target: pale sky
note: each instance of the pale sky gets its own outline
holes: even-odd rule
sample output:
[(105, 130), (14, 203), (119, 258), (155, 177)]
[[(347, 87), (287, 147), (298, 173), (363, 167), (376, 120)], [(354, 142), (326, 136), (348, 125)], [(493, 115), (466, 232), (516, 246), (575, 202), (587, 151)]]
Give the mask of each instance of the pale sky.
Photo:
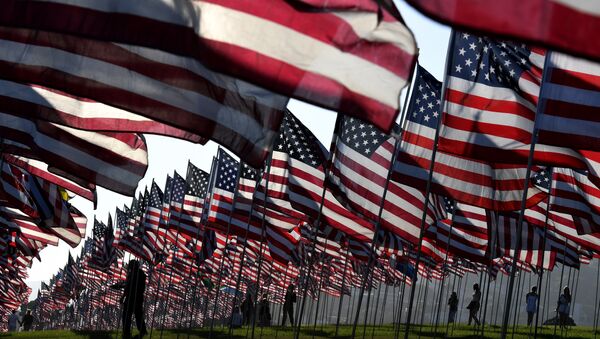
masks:
[[(218, 145), (212, 141), (203, 146), (167, 137), (146, 135), (148, 150), (148, 169), (144, 179), (139, 182), (138, 191), (150, 185), (153, 179), (158, 183), (160, 187), (164, 187), (166, 176), (176, 171), (185, 177), (188, 160), (209, 173), (212, 158), (216, 153)], [(450, 29), (423, 16), (402, 1), (395, 1), (407, 25), (414, 33), (420, 52), (419, 63), (440, 80), (442, 79)], [(75, 257), (80, 253), (83, 242), (76, 249), (71, 249), (68, 245), (61, 241), (58, 247), (50, 246), (43, 250), (40, 255), (42, 262), (35, 259), (26, 282), (33, 290), (30, 299), (35, 299), (41, 281), (48, 281), (52, 275), (66, 264), (68, 250)], [(336, 113), (294, 100), (287, 107), (309, 128), (324, 145), (329, 146), (336, 117)], [(97, 191), (98, 202), (96, 211), (90, 202), (79, 198), (72, 199), (72, 203), (88, 217), (86, 236), (91, 237), (94, 217), (101, 221), (107, 222), (109, 212), (114, 218), (115, 208), (131, 203), (131, 198), (117, 194), (99, 187)]]

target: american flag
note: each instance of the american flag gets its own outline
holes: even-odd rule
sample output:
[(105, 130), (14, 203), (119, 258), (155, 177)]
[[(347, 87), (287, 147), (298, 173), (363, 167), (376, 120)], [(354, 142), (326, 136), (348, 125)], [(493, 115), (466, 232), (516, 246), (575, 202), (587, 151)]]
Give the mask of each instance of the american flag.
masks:
[[(243, 79), (247, 79), (267, 88), (338, 111), (365, 118), (385, 130), (392, 127), (398, 112), (398, 98), (413, 69), (416, 56), (416, 46), (412, 34), (403, 23), (395, 6), (384, 6), (374, 1), (363, 2), (359, 5), (352, 1), (340, 1), (335, 4), (324, 1), (305, 2), (299, 7), (282, 0), (272, 1), (267, 8), (249, 0), (231, 2), (227, 0), (197, 1), (182, 9), (170, 10), (167, 18), (164, 9), (168, 2), (161, 0), (143, 6), (132, 4), (124, 11), (112, 11), (108, 17), (103, 7), (117, 5), (117, 1), (103, 2), (96, 0), (85, 6), (76, 6), (64, 0), (54, 3), (41, 4), (34, 0), (21, 5), (6, 3), (6, 9), (14, 14), (10, 17), (0, 17), (0, 23), (13, 27), (24, 27), (107, 41), (153, 48), (177, 55), (195, 58), (210, 67)], [(58, 16), (72, 14), (72, 12), (86, 11), (86, 24), (74, 30), (68, 25), (43, 19), (45, 14), (51, 12)], [(301, 53), (285, 53), (295, 46), (312, 46)], [(149, 26), (161, 33), (159, 39), (145, 33)], [(352, 72), (351, 69), (368, 69), (368, 72)], [(212, 29), (215, 27), (231, 27), (231, 30)], [(111, 25), (111, 30), (95, 29)], [(29, 15), (19, 15), (22, 9)], [(344, 67), (325, 67), (334, 64)], [(261, 163), (249, 162), (257, 167)], [(130, 34), (113, 34), (120, 31)], [(190, 21), (201, 16), (202, 20)], [(31, 21), (24, 18), (37, 17)], [(118, 24), (127, 21), (127, 26)]]
[[(440, 141), (440, 147), (436, 155), (432, 180), (432, 192), (439, 194), (470, 205), (497, 210), (515, 210), (519, 208), (522, 198), (522, 188), (525, 182), (526, 166), (518, 165), (491, 163), (466, 158), (441, 151), (441, 147), (444, 143)], [(428, 178), (436, 131), (440, 117), (440, 99), (441, 83), (419, 65), (407, 115), (406, 126), (403, 132), (401, 145), (397, 160), (394, 165), (393, 179), (398, 182), (425, 190)], [(545, 197), (543, 192), (529, 184), (527, 200), (528, 206), (536, 203)]]
[(489, 263), (488, 244), (491, 238), (488, 234), (488, 222), (490, 215), (486, 210), (482, 208), (461, 203), (452, 204), (452, 202), (447, 201), (447, 210), (451, 210), (452, 218), (446, 222), (439, 222), (436, 224), (437, 228), (436, 237), (437, 242), (443, 244), (442, 247), (447, 246), (451, 256), (462, 257), (471, 261), (485, 264)]
[(71, 293), (74, 293), (76, 288), (80, 281), (78, 275), (78, 271), (74, 261), (70, 253), (68, 255), (68, 261), (64, 269), (63, 281), (63, 285), (64, 289)]
[(473, 31), (481, 31), (494, 35), (511, 36), (519, 40), (532, 41), (539, 45), (547, 45), (557, 49), (570, 51), (576, 54), (582, 54), (596, 59), (600, 58), (600, 46), (594, 38), (594, 33), (600, 29), (600, 15), (595, 3), (583, 2), (572, 0), (554, 0), (529, 3), (525, 6), (520, 0), (507, 0), (496, 2), (491, 2), (483, 0), (409, 0), (407, 1), (425, 14), (445, 23), (454, 26), (465, 27)]
[(271, 225), (266, 228), (266, 240), (271, 256), (277, 262), (286, 265), (292, 260), (292, 255), (295, 251), (301, 239), (300, 225), (289, 231), (287, 229)]
[(73, 193), (90, 201), (94, 202), (96, 201), (96, 197), (94, 185), (88, 185), (91, 187), (84, 187), (78, 183), (56, 174), (49, 171), (47, 164), (37, 160), (10, 154), (4, 154), (4, 160), (27, 171), (35, 176), (40, 177), (65, 189)]
[(598, 134), (600, 123), (598, 116), (600, 105), (597, 99), (600, 94), (600, 64), (587, 60), (556, 52), (550, 52), (546, 64), (546, 76), (541, 86), (540, 101), (540, 109), (538, 121), (539, 135), (539, 142), (549, 144), (571, 148), (577, 150), (589, 150), (600, 151), (600, 138)]
[[(90, 99), (112, 106), (100, 111), (94, 109), (95, 120), (108, 125), (105, 130), (111, 131), (116, 117), (128, 117), (136, 121), (124, 123), (120, 128), (128, 127), (137, 131), (150, 129), (152, 133), (169, 134), (189, 140), (198, 141), (209, 138), (224, 145), (258, 166), (266, 157), (282, 117), (288, 98), (231, 77), (213, 71), (192, 56), (143, 44), (129, 44), (118, 37), (91, 40), (89, 35), (73, 34), (56, 30), (35, 33), (38, 29), (30, 30), (4, 27), (0, 30), (0, 45), (9, 46), (24, 53), (19, 61), (6, 54), (0, 67), (11, 65), (14, 72), (4, 78), (21, 83), (35, 84), (77, 96), (91, 106)], [(80, 66), (85, 64), (101, 64), (100, 68)], [(45, 73), (50, 70), (54, 71), (46, 77), (40, 77), (38, 72)], [(57, 58), (65, 62), (61, 65), (55, 64)], [(136, 113), (121, 114), (122, 110)], [(37, 60), (34, 66), (29, 57)], [(71, 117), (64, 119), (69, 122), (73, 121)], [(64, 43), (70, 46), (66, 52)]]
[[(556, 258), (556, 251), (550, 246), (545, 245), (544, 238), (544, 230), (524, 220), (522, 225), (521, 234), (517, 233), (519, 215), (514, 213), (500, 213), (497, 218), (498, 222), (492, 230), (496, 232), (498, 250), (496, 252), (499, 257), (503, 256), (511, 259), (515, 257), (515, 253), (517, 253), (516, 257), (519, 262), (533, 265), (535, 267), (549, 270), (553, 269)], [(521, 237), (521, 246), (517, 250), (518, 237)]]
[(22, 112), (14, 112), (10, 113), (2, 112), (0, 116), (0, 132), (7, 137), (2, 140), (3, 149), (8, 153), (30, 157), (33, 153), (38, 160), (46, 163), (54, 172), (73, 180), (88, 184), (94, 184), (125, 195), (133, 195), (139, 181), (145, 174), (147, 167), (147, 154), (146, 143), (142, 136), (132, 133), (97, 132), (80, 130), (69, 127), (40, 120), (33, 120), (26, 114)]
[(214, 184), (211, 193), (211, 200), (209, 208), (207, 222), (222, 230), (230, 228), (230, 222), (234, 224), (234, 206), (238, 180), (238, 175), (241, 169), (241, 164), (224, 150), (219, 148), (217, 156), (217, 164)]
[(184, 189), (181, 189), (179, 180), (176, 180), (173, 192), (173, 204), (171, 208), (171, 225), (177, 225), (182, 233), (190, 237), (194, 237), (198, 235), (200, 228), (205, 198), (208, 190), (209, 174), (189, 162), (188, 165)]
[[(304, 213), (314, 221), (321, 210), (321, 223), (318, 227), (322, 229), (329, 226), (344, 233), (348, 236), (360, 241), (370, 242), (373, 237), (373, 225), (354, 214), (339, 203), (330, 190), (326, 188), (322, 211), (320, 207), (325, 182), (325, 168), (328, 164), (328, 153), (311, 131), (302, 124), (291, 112), (287, 112), (283, 121), (279, 137), (276, 142), (272, 156), (270, 175), (272, 181), (279, 184), (280, 189), (286, 189), (278, 195), (281, 196), (287, 194), (292, 207), (297, 211)], [(286, 213), (287, 205), (279, 212)]]
[(392, 158), (395, 151), (396, 138), (382, 132), (372, 125), (356, 118), (343, 116), (340, 119), (333, 158), (333, 165), (328, 177), (340, 194), (338, 199), (352, 209), (363, 215), (372, 222), (377, 222), (384, 190), (387, 184), (388, 174), (391, 168)]
[(150, 193), (147, 201), (147, 205), (142, 222), (143, 233), (141, 238), (145, 240), (144, 245), (148, 244), (149, 249), (153, 254), (165, 252), (167, 249), (164, 234), (160, 231), (159, 227), (163, 201), (163, 193), (157, 183), (153, 181), (151, 187)]
[[(524, 44), (518, 44), (506, 41), (499, 41), (462, 32), (454, 32), (447, 71), (444, 111), (444, 124), (440, 132), (440, 150), (474, 159), (495, 162), (526, 164), (529, 155), (536, 114), (545, 50), (532, 48)], [(534, 155), (534, 163), (571, 167), (582, 167), (582, 157), (573, 150), (537, 143)]]
[(554, 168), (552, 187), (551, 209), (555, 211), (565, 213), (572, 216), (578, 233), (583, 234), (595, 233), (600, 231), (600, 189), (589, 179), (587, 175), (571, 169), (563, 168)]

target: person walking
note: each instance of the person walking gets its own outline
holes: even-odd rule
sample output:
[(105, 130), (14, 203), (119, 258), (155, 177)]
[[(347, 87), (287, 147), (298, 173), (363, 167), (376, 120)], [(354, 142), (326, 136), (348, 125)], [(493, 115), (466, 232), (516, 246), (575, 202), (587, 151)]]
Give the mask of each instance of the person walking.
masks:
[(128, 269), (126, 281), (114, 285), (111, 287), (118, 289), (124, 289), (124, 291), (120, 301), (123, 306), (122, 318), (123, 330), (123, 338), (131, 338), (131, 324), (133, 314), (135, 314), (137, 328), (140, 333), (140, 338), (147, 334), (147, 330), (145, 324), (143, 307), (146, 284), (146, 275), (140, 266), (139, 261), (135, 260), (131, 260), (128, 265)]
[(243, 323), (246, 325), (251, 325), (254, 317), (255, 316), (254, 301), (253, 295), (249, 292), (247, 292), (244, 300), (241, 305), (241, 309), (243, 313)]
[(271, 318), (270, 307), (268, 299), (268, 294), (264, 293), (261, 300), (260, 299), (259, 308), (259, 326), (263, 327), (267, 327), (270, 326), (271, 322)]
[(468, 304), (467, 309), (469, 309), (469, 314), (468, 325), (471, 325), (472, 320), (474, 320), (476, 325), (480, 325), (480, 322), (478, 318), (477, 319), (477, 314), (480, 308), (480, 304), (481, 294), (479, 284), (475, 283), (473, 286), (474, 293), (471, 302)]
[(567, 326), (569, 321), (570, 307), (571, 299), (570, 288), (565, 286), (563, 289), (563, 292), (559, 297), (557, 310), (558, 314), (558, 318), (560, 327), (563, 328)]
[(289, 316), (291, 325), (293, 328), (294, 324), (294, 320), (293, 316), (294, 310), (294, 303), (296, 303), (296, 294), (294, 290), (295, 286), (292, 284), (290, 284), (287, 289), (284, 299), (283, 310), (283, 317), (281, 326), (284, 327), (286, 324), (287, 317)]
[(26, 314), (23, 317), (21, 324), (23, 327), (24, 331), (29, 331), (31, 330), (34, 319), (31, 313), (31, 310), (27, 310)]
[(17, 310), (13, 310), (11, 314), (9, 315), (8, 320), (8, 332), (15, 332), (18, 330), (19, 322), (19, 316), (17, 312)]
[(525, 298), (526, 303), (527, 321), (527, 325), (531, 327), (532, 321), (533, 323), (534, 316), (537, 310), (537, 306), (539, 298), (538, 294), (537, 293), (537, 287), (535, 286), (533, 287), (532, 287), (530, 292), (526, 295), (526, 300)]
[(449, 309), (448, 319), (448, 323), (454, 323), (456, 314), (458, 309), (458, 300), (457, 293), (453, 291), (448, 301)]

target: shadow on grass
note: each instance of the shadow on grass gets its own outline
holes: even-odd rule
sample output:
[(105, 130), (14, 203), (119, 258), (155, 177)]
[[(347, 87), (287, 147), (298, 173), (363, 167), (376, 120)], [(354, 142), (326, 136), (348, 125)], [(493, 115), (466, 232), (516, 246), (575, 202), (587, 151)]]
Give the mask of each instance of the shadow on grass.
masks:
[(80, 330), (71, 330), (71, 332), (79, 336), (81, 336), (92, 339), (111, 339), (112, 337), (111, 332), (103, 331)]

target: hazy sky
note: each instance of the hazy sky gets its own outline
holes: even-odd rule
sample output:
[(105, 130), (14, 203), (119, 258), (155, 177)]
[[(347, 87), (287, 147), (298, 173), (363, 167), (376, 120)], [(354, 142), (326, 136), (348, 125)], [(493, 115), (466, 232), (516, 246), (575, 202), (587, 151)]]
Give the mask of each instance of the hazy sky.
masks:
[[(166, 137), (147, 135), (149, 165), (145, 178), (139, 182), (138, 191), (150, 185), (153, 179), (163, 188), (167, 175), (176, 171), (185, 177), (188, 160), (200, 168), (209, 171), (212, 157), (216, 154), (218, 145), (213, 142), (209, 142), (204, 146)], [(400, 11), (408, 26), (414, 33), (420, 52), (419, 62), (441, 81), (444, 68), (445, 58), (450, 32), (449, 28), (430, 20), (414, 10), (402, 1), (396, 1)], [(72, 249), (62, 241), (58, 247), (50, 246), (43, 250), (40, 255), (42, 262), (35, 260), (26, 281), (33, 290), (30, 298), (35, 299), (41, 281), (48, 281), (66, 262), (69, 249), (74, 256), (79, 255), (83, 241), (77, 248)], [(325, 145), (329, 145), (336, 116), (335, 112), (329, 111), (294, 100), (287, 106), (317, 137)], [(91, 236), (94, 218), (107, 222), (109, 213), (114, 215), (116, 207), (120, 207), (131, 202), (131, 198), (111, 192), (99, 187), (97, 209), (94, 211), (92, 204), (83, 199), (76, 198), (72, 200), (73, 205), (79, 209), (88, 217), (87, 236)]]

